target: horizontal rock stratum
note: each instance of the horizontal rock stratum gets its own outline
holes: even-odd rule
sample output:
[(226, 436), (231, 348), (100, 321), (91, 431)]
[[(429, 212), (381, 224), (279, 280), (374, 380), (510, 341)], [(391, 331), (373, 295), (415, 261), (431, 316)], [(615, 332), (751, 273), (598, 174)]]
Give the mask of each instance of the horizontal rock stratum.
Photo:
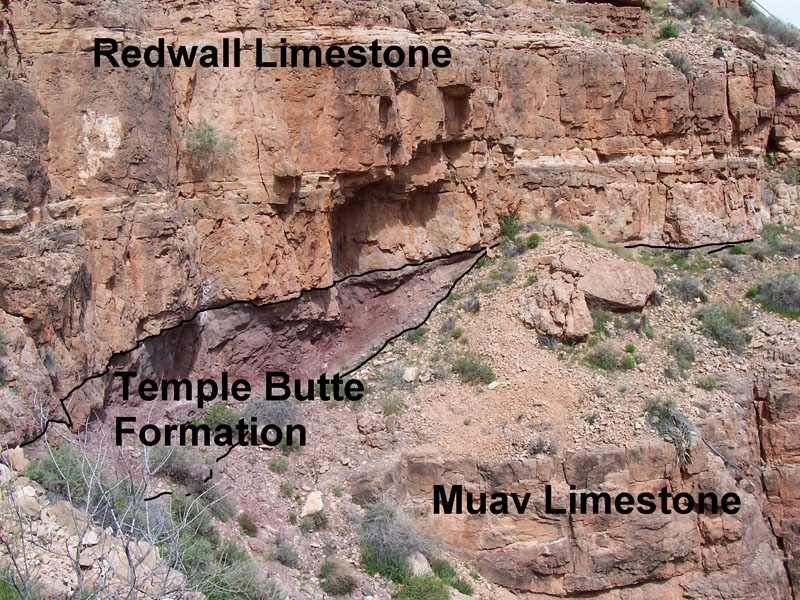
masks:
[[(763, 182), (766, 147), (794, 154), (800, 153), (800, 82), (792, 52), (773, 52), (763, 59), (729, 44), (722, 59), (712, 57), (713, 44), (699, 36), (691, 42), (694, 76), (691, 81), (665, 59), (660, 45), (655, 51), (619, 43), (624, 36), (653, 36), (648, 14), (637, 6), (536, 4), (491, 8), (478, 2), (387, 5), (372, 3), (221, 3), (211, 15), (168, 1), (113, 6), (33, 0), (3, 7), (5, 68), (0, 79), (4, 195), (0, 201), (0, 310), (26, 320), (26, 332), (49, 358), (54, 392), (62, 395), (86, 374), (97, 371), (114, 351), (131, 347), (137, 338), (160, 331), (196, 309), (237, 299), (276, 300), (303, 289), (330, 284), (334, 276), (424, 259), (482, 245), (496, 236), (499, 217), (511, 211), (536, 219), (588, 223), (596, 233), (613, 239), (680, 240), (724, 239), (753, 232), (767, 222), (794, 222), (797, 217), (797, 189)], [(115, 69), (108, 65), (93, 66), (91, 49), (94, 37), (173, 44), (217, 41), (239, 30), (245, 49), (259, 36), (274, 44), (390, 43), (446, 45), (454, 52), (448, 68), (346, 68), (260, 69), (244, 62), (240, 68)], [(232, 154), (209, 170), (195, 168), (180, 139), (182, 128), (205, 122), (235, 140)], [(589, 23), (608, 38), (576, 36), (574, 22)]]
[[(262, 367), (274, 348), (292, 367), (334, 365), (385, 339), (366, 339), (412, 318), (447, 282), (430, 278), (426, 292), (412, 295), (400, 285), (414, 276), (397, 272), (342, 293), (333, 284), (344, 277), (489, 247), (500, 238), (502, 217), (588, 226), (598, 240), (667, 243), (733, 240), (757, 235), (768, 224), (798, 224), (799, 188), (770, 170), (800, 156), (800, 54), (729, 20), (681, 28), (677, 39), (659, 40), (660, 8), (638, 0), (575, 2), (474, 0), (380, 2), (372, 0), (224, 0), (209, 5), (168, 0), (21, 0), (0, 5), (0, 328), (5, 340), (0, 366), (0, 443), (14, 445), (37, 434), (36, 410), (63, 420), (60, 400), (111, 365), (114, 356), (152, 337), (130, 360), (148, 369), (154, 360), (175, 371), (220, 362)], [(761, 488), (747, 497), (747, 517), (764, 510), (788, 551), (783, 555), (765, 522), (754, 517), (725, 523), (688, 519), (665, 524), (615, 524), (606, 531), (593, 522), (524, 522), (522, 533), (489, 527), (450, 534), (496, 578), (523, 592), (563, 595), (628, 590), (673, 578), (694, 598), (711, 597), (718, 583), (721, 597), (788, 597), (787, 572), (797, 581), (797, 475), (792, 421), (776, 388), (759, 396), (754, 422), (765, 435), (760, 459), (769, 464)], [(161, 39), (168, 45), (215, 44), (235, 36), (250, 55), (260, 38), (274, 48), (285, 44), (447, 46), (453, 57), (448, 67), (260, 69), (250, 60), (238, 67), (122, 68), (93, 63), (92, 43), (99, 36), (142, 48)], [(653, 271), (608, 257), (588, 271), (573, 271), (563, 255), (553, 265), (552, 278), (527, 290), (522, 316), (543, 334), (577, 339), (591, 332), (591, 306), (621, 311), (643, 307), (656, 282)], [(683, 475), (663, 471), (664, 446), (603, 452), (625, 483), (642, 481), (627, 468), (638, 451), (647, 465), (646, 480), (660, 486)], [(514, 469), (538, 483), (550, 478), (565, 486), (571, 464), (579, 474), (591, 469), (574, 457), (563, 464), (548, 459), (485, 467), (489, 476), (503, 479)], [(64, 403), (78, 424), (113, 400), (111, 391), (95, 378)], [(298, 299), (270, 315), (251, 307), (212, 315), (204, 310), (240, 301), (259, 304)], [(219, 155), (193, 155), (186, 137), (197, 131), (214, 134)], [(710, 478), (731, 476), (711, 458), (706, 470), (678, 482), (694, 489)], [(390, 433), (364, 422), (370, 445), (388, 447)], [(329, 340), (341, 330), (364, 339), (339, 346)], [(713, 579), (705, 581), (696, 566), (715, 563)], [(479, 479), (472, 464), (457, 472), (470, 481)], [(734, 10), (733, 0), (715, 0), (713, 6)], [(726, 535), (743, 543), (725, 551)], [(637, 545), (626, 549), (619, 539), (635, 538)], [(639, 560), (653, 550), (660, 561)]]

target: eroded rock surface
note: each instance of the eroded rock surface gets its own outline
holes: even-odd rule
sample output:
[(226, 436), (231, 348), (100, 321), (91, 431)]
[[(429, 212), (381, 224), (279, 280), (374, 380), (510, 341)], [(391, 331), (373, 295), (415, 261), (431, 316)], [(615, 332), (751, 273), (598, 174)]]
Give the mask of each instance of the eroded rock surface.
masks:
[(645, 265), (611, 256), (609, 252), (604, 256), (588, 250), (572, 250), (547, 258), (550, 262), (550, 272), (548, 277), (529, 286), (520, 297), (520, 315), (523, 321), (542, 335), (568, 340), (584, 339), (592, 332), (593, 324), (589, 308), (603, 308), (622, 312), (629, 311), (641, 311), (656, 288), (656, 276), (654, 271)]
[[(800, 129), (800, 87), (794, 54), (770, 52), (763, 59), (730, 44), (723, 59), (712, 58), (715, 43), (685, 32), (696, 76), (690, 81), (660, 54), (680, 41), (667, 41), (657, 52), (618, 43), (624, 37), (652, 35), (650, 15), (638, 6), (536, 2), (497, 7), (478, 2), (425, 2), (388, 6), (371, 2), (223, 3), (210, 15), (173, 1), (118, 5), (31, 0), (3, 5), (2, 115), (0, 309), (25, 319), (27, 333), (50, 358), (53, 393), (61, 397), (84, 377), (101, 369), (111, 355), (203, 308), (241, 299), (268, 301), (290, 297), (300, 290), (329, 285), (336, 276), (409, 262), (480, 246), (496, 238), (499, 217), (516, 209), (521, 217), (589, 224), (598, 235), (617, 240), (706, 240), (750, 233), (768, 222), (794, 222), (797, 217), (797, 186), (764, 183), (763, 157), (768, 146), (797, 155)], [(320, 41), (434, 43), (445, 30), (454, 61), (447, 69), (294, 69), (257, 69), (249, 59), (237, 69), (117, 69), (92, 66), (91, 49), (94, 36), (131, 36), (144, 45), (164, 36), (167, 44), (221, 41), (230, 32), (242, 32), (247, 57), (257, 35), (306, 44), (310, 25)], [(236, 137), (234, 156), (201, 174), (181, 145), (180, 128), (203, 120)], [(584, 22), (610, 39), (578, 37), (572, 24)], [(31, 390), (20, 388), (23, 401), (30, 403)]]
[[(563, 458), (546, 457), (500, 462), (485, 462), (468, 459), (410, 455), (395, 463), (370, 470), (352, 483), (354, 498), (366, 501), (388, 491), (417, 514), (493, 581), (518, 592), (562, 596), (589, 593), (601, 598), (714, 598), (721, 589), (727, 597), (789, 600), (791, 594), (782, 555), (758, 497), (744, 480), (737, 481), (719, 459), (702, 447), (695, 447), (695, 460), (688, 473), (681, 473), (676, 466), (673, 447), (663, 442), (639, 443), (627, 449), (610, 446), (572, 453)], [(554, 515), (545, 512), (545, 485), (552, 485), (554, 507), (566, 507), (568, 491), (655, 492), (666, 486), (671, 492), (734, 491), (742, 497), (742, 508), (736, 515), (618, 514)], [(447, 489), (456, 484), (471, 492), (531, 492), (530, 506), (524, 514), (494, 515), (433, 515), (432, 486), (443, 484)]]

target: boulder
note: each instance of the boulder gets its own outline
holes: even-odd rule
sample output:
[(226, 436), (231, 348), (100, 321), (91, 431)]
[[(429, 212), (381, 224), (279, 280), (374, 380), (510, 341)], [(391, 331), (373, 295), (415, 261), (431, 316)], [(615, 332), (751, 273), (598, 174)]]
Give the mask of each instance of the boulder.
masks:
[(14, 477), (12, 471), (4, 464), (0, 463), (0, 484), (5, 484), (10, 482)]
[(434, 574), (427, 559), (421, 552), (415, 552), (407, 557), (406, 562), (409, 573), (413, 576), (421, 576)]
[(403, 380), (410, 383), (415, 382), (419, 374), (419, 367), (411, 366), (404, 370), (403, 376)]
[(593, 322), (583, 293), (561, 273), (557, 273), (555, 277), (537, 282), (528, 288), (519, 298), (521, 307), (520, 314), (523, 321), (542, 335), (554, 336), (560, 339), (574, 340), (586, 338), (592, 330)]
[(610, 258), (598, 261), (592, 264), (578, 282), (577, 288), (585, 297), (586, 303), (592, 307), (598, 307), (621, 311), (637, 311), (642, 309), (650, 296), (656, 289), (656, 275), (654, 271), (645, 265), (616, 258)]
[(322, 499), (321, 491), (315, 490), (310, 493), (307, 498), (303, 509), (300, 515), (300, 518), (316, 514), (322, 511), (324, 506)]
[(5, 451), (2, 454), (3, 461), (16, 472), (20, 474), (24, 472), (29, 463), (28, 459), (25, 456), (23, 448), (17, 447)]
[(14, 492), (14, 500), (22, 513), (33, 519), (38, 519), (42, 508), (36, 497), (36, 492), (34, 488), (30, 486), (26, 486), (19, 489)]

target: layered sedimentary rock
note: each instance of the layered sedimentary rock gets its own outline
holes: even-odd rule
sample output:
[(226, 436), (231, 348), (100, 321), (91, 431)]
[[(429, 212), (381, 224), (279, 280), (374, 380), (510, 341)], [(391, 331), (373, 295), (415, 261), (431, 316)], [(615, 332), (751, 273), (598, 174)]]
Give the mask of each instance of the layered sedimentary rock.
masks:
[[(770, 522), (786, 553), (786, 566), (795, 591), (800, 590), (800, 434), (800, 373), (796, 365), (768, 368), (758, 379), (755, 388), (755, 398), (760, 437), (761, 457), (765, 463), (763, 482), (769, 506)], [(795, 352), (794, 358), (783, 357), (795, 364), (798, 358)]]
[[(380, 5), (360, 3), (221, 5), (208, 12), (176, 3), (65, 4), (37, 0), (10, 4), (3, 9), (3, 93), (10, 99), (3, 111), (3, 245), (0, 260), (0, 309), (23, 318), (31, 336), (54, 357), (57, 394), (143, 335), (157, 332), (197, 308), (237, 299), (272, 300), (333, 281), (334, 276), (413, 261), (480, 246), (495, 235), (499, 215), (513, 210), (533, 218), (589, 222), (596, 232), (618, 239), (706, 239), (750, 232), (766, 221), (793, 221), (796, 209), (788, 190), (764, 192), (760, 166), (767, 144), (794, 153), (800, 128), (800, 87), (791, 60), (777, 54), (763, 61), (741, 51), (697, 62), (692, 82), (656, 53), (599, 39), (575, 38), (571, 28), (556, 28), (548, 13), (563, 21), (578, 13), (578, 4), (486, 7), (479, 3)], [(91, 52), (93, 37), (112, 37), (143, 45), (163, 36), (168, 44), (216, 43), (232, 31), (240, 32), (248, 53), (259, 35), (273, 45), (283, 36), (289, 43), (444, 42), (454, 50), (450, 68), (342, 68), (258, 69), (246, 59), (241, 68), (94, 68)], [(200, 173), (182, 148), (180, 128), (203, 120), (236, 137), (234, 157)], [(628, 32), (645, 27), (640, 8), (597, 5), (598, 20), (616, 24), (634, 14)]]
[[(424, 522), (475, 565), (488, 579), (530, 598), (584, 594), (607, 599), (732, 597), (788, 600), (792, 595), (781, 552), (755, 488), (747, 478), (734, 477), (719, 459), (704, 448), (695, 446), (695, 463), (683, 474), (676, 466), (674, 451), (668, 444), (644, 442), (627, 449), (609, 446), (571, 453), (562, 458), (544, 457), (510, 461), (476, 461), (472, 459), (413, 456), (369, 471), (353, 481), (354, 496), (364, 502), (387, 493), (423, 518)], [(552, 486), (553, 507), (568, 507), (568, 493), (599, 492), (657, 493), (665, 485), (671, 493), (736, 492), (743, 502), (737, 514), (628, 514), (567, 514), (548, 513), (546, 486)], [(433, 514), (433, 487), (459, 485), (471, 492), (532, 494), (525, 514), (460, 514)]]
[(583, 249), (569, 249), (556, 256), (548, 255), (549, 273), (545, 277), (528, 287), (520, 297), (520, 315), (523, 321), (542, 335), (569, 340), (584, 339), (592, 332), (593, 323), (589, 308), (609, 309), (621, 312), (642, 310), (656, 289), (656, 273), (644, 264), (619, 259), (608, 252), (600, 255), (593, 247), (587, 246)]
[[(521, 218), (588, 223), (595, 233), (613, 240), (706, 241), (749, 235), (768, 222), (797, 223), (799, 188), (764, 179), (766, 150), (800, 157), (800, 82), (797, 53), (771, 50), (747, 31), (692, 48), (693, 73), (689, 79), (660, 52), (619, 43), (623, 37), (650, 36), (651, 16), (634, 2), (585, 3), (377, 2), (244, 1), (203, 5), (173, 1), (67, 2), (24, 0), (0, 7), (0, 325), (4, 339), (0, 367), (0, 444), (13, 444), (36, 433), (35, 407), (62, 418), (57, 401), (87, 376), (103, 371), (112, 356), (204, 309), (239, 300), (261, 303), (291, 298), (304, 289), (329, 287), (338, 277), (481, 247), (497, 238), (499, 217), (515, 210)], [(489, 577), (519, 591), (559, 595), (602, 592), (609, 598), (692, 597), (786, 598), (798, 579), (798, 490), (795, 373), (772, 374), (756, 388), (756, 414), (750, 394), (742, 403), (744, 413), (705, 426), (704, 434), (718, 444), (734, 438), (732, 459), (744, 466), (751, 488), (705, 452), (684, 475), (672, 466), (671, 447), (661, 444), (503, 463), (411, 458), (390, 468), (383, 486), (425, 513), (429, 483), (444, 480), (482, 487), (518, 486), (538, 492), (549, 482), (563, 495), (568, 486), (729, 488), (741, 491), (745, 507), (736, 518), (689, 515), (675, 519), (543, 518), (539, 511), (524, 518), (462, 520), (454, 525), (432, 518), (430, 522), (473, 558)], [(251, 61), (237, 69), (93, 67), (92, 38), (105, 36), (144, 46), (162, 36), (168, 44), (216, 43), (237, 35), (250, 53), (257, 37), (305, 44), (396, 43), (447, 44), (454, 61), (445, 69), (256, 69)], [(273, 333), (287, 365), (309, 368), (304, 352), (328, 327), (346, 333), (333, 291), (318, 302), (287, 306), (295, 331), (247, 310), (212, 316), (153, 341), (132, 358), (137, 366), (189, 371), (238, 364), (256, 372), (266, 364), (257, 353)], [(236, 138), (234, 154), (206, 169), (195, 164), (181, 142), (181, 130), (204, 121)], [(112, 396), (100, 383), (71, 399), (77, 422)], [(180, 346), (226, 351), (220, 356), (175, 355)], [(570, 293), (600, 297), (597, 285), (580, 291), (564, 268)], [(252, 331), (242, 356), (232, 356), (243, 329)], [(315, 335), (288, 347), (312, 322)], [(582, 24), (599, 34), (589, 39), (575, 33)], [(582, 307), (579, 332), (592, 325)], [(723, 58), (713, 57), (716, 44), (726, 45)], [(759, 427), (740, 427), (752, 414)]]

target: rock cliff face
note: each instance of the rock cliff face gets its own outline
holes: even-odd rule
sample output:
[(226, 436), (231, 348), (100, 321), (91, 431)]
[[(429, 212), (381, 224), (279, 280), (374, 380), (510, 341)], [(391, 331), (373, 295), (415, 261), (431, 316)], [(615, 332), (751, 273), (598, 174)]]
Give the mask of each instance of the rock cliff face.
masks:
[[(751, 235), (768, 223), (798, 223), (798, 188), (768, 179), (764, 160), (769, 150), (800, 159), (800, 55), (792, 50), (747, 51), (748, 44), (691, 32), (651, 48), (622, 43), (626, 38), (653, 37), (653, 24), (643, 2), (527, 3), (411, 0), (399, 3), (290, 0), (227, 2), (21, 0), (0, 7), (0, 311), (5, 353), (0, 359), (0, 442), (16, 443), (33, 433), (30, 409), (39, 404), (58, 416), (58, 399), (117, 353), (203, 309), (239, 300), (263, 303), (295, 297), (301, 290), (330, 286), (339, 277), (480, 248), (496, 239), (501, 215), (587, 224), (607, 240), (702, 242)], [(798, 590), (800, 529), (796, 385), (797, 373), (766, 373), (755, 387), (759, 440), (750, 440), (749, 475), (753, 481), (740, 519), (686, 519), (628, 524), (598, 519), (526, 519), (470, 524), (445, 533), (478, 560), (487, 573), (523, 592), (560, 595), (633, 588), (625, 598), (676, 597), (678, 589), (702, 599), (718, 588), (722, 597), (787, 598), (787, 570)], [(256, 69), (250, 59), (239, 68), (117, 68), (92, 66), (92, 38), (107, 37), (143, 45), (162, 37), (172, 46), (241, 37), (248, 53), (258, 37), (291, 43), (444, 43), (454, 51), (450, 68)], [(589, 471), (590, 456), (574, 455), (561, 462), (548, 458), (507, 464), (444, 463), (412, 457), (402, 464), (408, 488), (397, 492), (413, 504), (422, 477), (440, 476), (477, 485), (519, 482), (537, 489), (550, 482), (562, 492)], [(697, 463), (688, 477), (664, 468), (669, 450), (659, 445), (601, 453), (601, 483), (660, 487), (665, 480), (692, 490), (733, 479), (713, 456)], [(179, 139), (182, 127), (205, 121), (236, 138), (234, 155), (206, 170), (195, 167)], [(241, 311), (203, 331), (208, 347), (237, 326), (270, 332), (274, 324)], [(693, 62), (686, 75), (664, 58), (664, 49), (683, 50)], [(311, 303), (291, 310), (336, 322), (336, 309)], [(103, 392), (80, 396), (81, 415), (104, 404)], [(624, 547), (641, 529), (654, 530), (638, 547)], [(650, 567), (638, 559), (651, 551), (656, 557)], [(595, 37), (579, 36), (579, 26), (591, 27)], [(714, 575), (697, 576), (701, 562)], [(766, 463), (763, 480), (755, 464)]]
[[(365, 501), (386, 493), (405, 504), (492, 581), (530, 598), (590, 594), (603, 599), (688, 598), (725, 597), (786, 600), (792, 598), (790, 575), (796, 587), (797, 524), (795, 498), (773, 498), (774, 506), (765, 508), (757, 466), (747, 465), (748, 475), (755, 474), (754, 485), (748, 477), (732, 476), (721, 460), (703, 447), (694, 447), (695, 460), (686, 474), (677, 469), (672, 446), (648, 441), (626, 449), (610, 446), (572, 453), (563, 458), (548, 457), (509, 461), (477, 461), (465, 458), (446, 458), (415, 455), (371, 471), (354, 481), (354, 496)], [(593, 514), (555, 515), (545, 512), (546, 486), (553, 486), (553, 507), (568, 507), (567, 493), (608, 492), (656, 493), (665, 486), (674, 493), (731, 490), (742, 498), (742, 507), (736, 515), (705, 515), (694, 512), (687, 515)], [(466, 492), (491, 494), (499, 490), (532, 495), (526, 514), (492, 515), (434, 515), (431, 494), (434, 485), (462, 485)], [(768, 488), (796, 490), (798, 486), (787, 481), (792, 468), (770, 470)], [(704, 431), (722, 430), (721, 422), (702, 425)], [(783, 533), (777, 538), (772, 534), (777, 522)], [(784, 547), (789, 558), (788, 568), (784, 565)], [(724, 436), (729, 439), (736, 433), (724, 430)]]
[[(498, 216), (513, 210), (534, 218), (589, 223), (593, 230), (614, 239), (699, 240), (751, 233), (767, 221), (792, 222), (797, 218), (796, 188), (764, 186), (763, 156), (768, 147), (797, 155), (800, 129), (800, 81), (790, 55), (781, 51), (764, 60), (731, 46), (723, 59), (712, 58), (711, 47), (697, 46), (692, 81), (655, 52), (619, 43), (620, 36), (646, 33), (651, 21), (640, 6), (534, 4), (491, 7), (478, 3), (375, 5), (371, 3), (236, 3), (204, 8), (169, 2), (67, 3), (34, 0), (3, 5), (2, 88), (2, 253), (0, 260), (0, 309), (24, 320), (26, 332), (53, 364), (53, 387), (59, 395), (141, 336), (157, 332), (193, 310), (235, 299), (272, 300), (331, 282), (335, 275), (400, 264), (480, 246), (495, 235)], [(251, 52), (255, 36), (297, 43), (385, 41), (447, 43), (454, 53), (452, 66), (442, 69), (256, 69), (251, 60), (238, 69), (93, 67), (91, 48), (95, 35), (144, 44), (163, 36), (169, 44), (216, 42), (235, 31)], [(180, 126), (204, 121), (237, 137), (234, 157), (206, 173), (197, 173), (179, 141)], [(571, 21), (580, 15), (608, 39), (576, 37)]]

